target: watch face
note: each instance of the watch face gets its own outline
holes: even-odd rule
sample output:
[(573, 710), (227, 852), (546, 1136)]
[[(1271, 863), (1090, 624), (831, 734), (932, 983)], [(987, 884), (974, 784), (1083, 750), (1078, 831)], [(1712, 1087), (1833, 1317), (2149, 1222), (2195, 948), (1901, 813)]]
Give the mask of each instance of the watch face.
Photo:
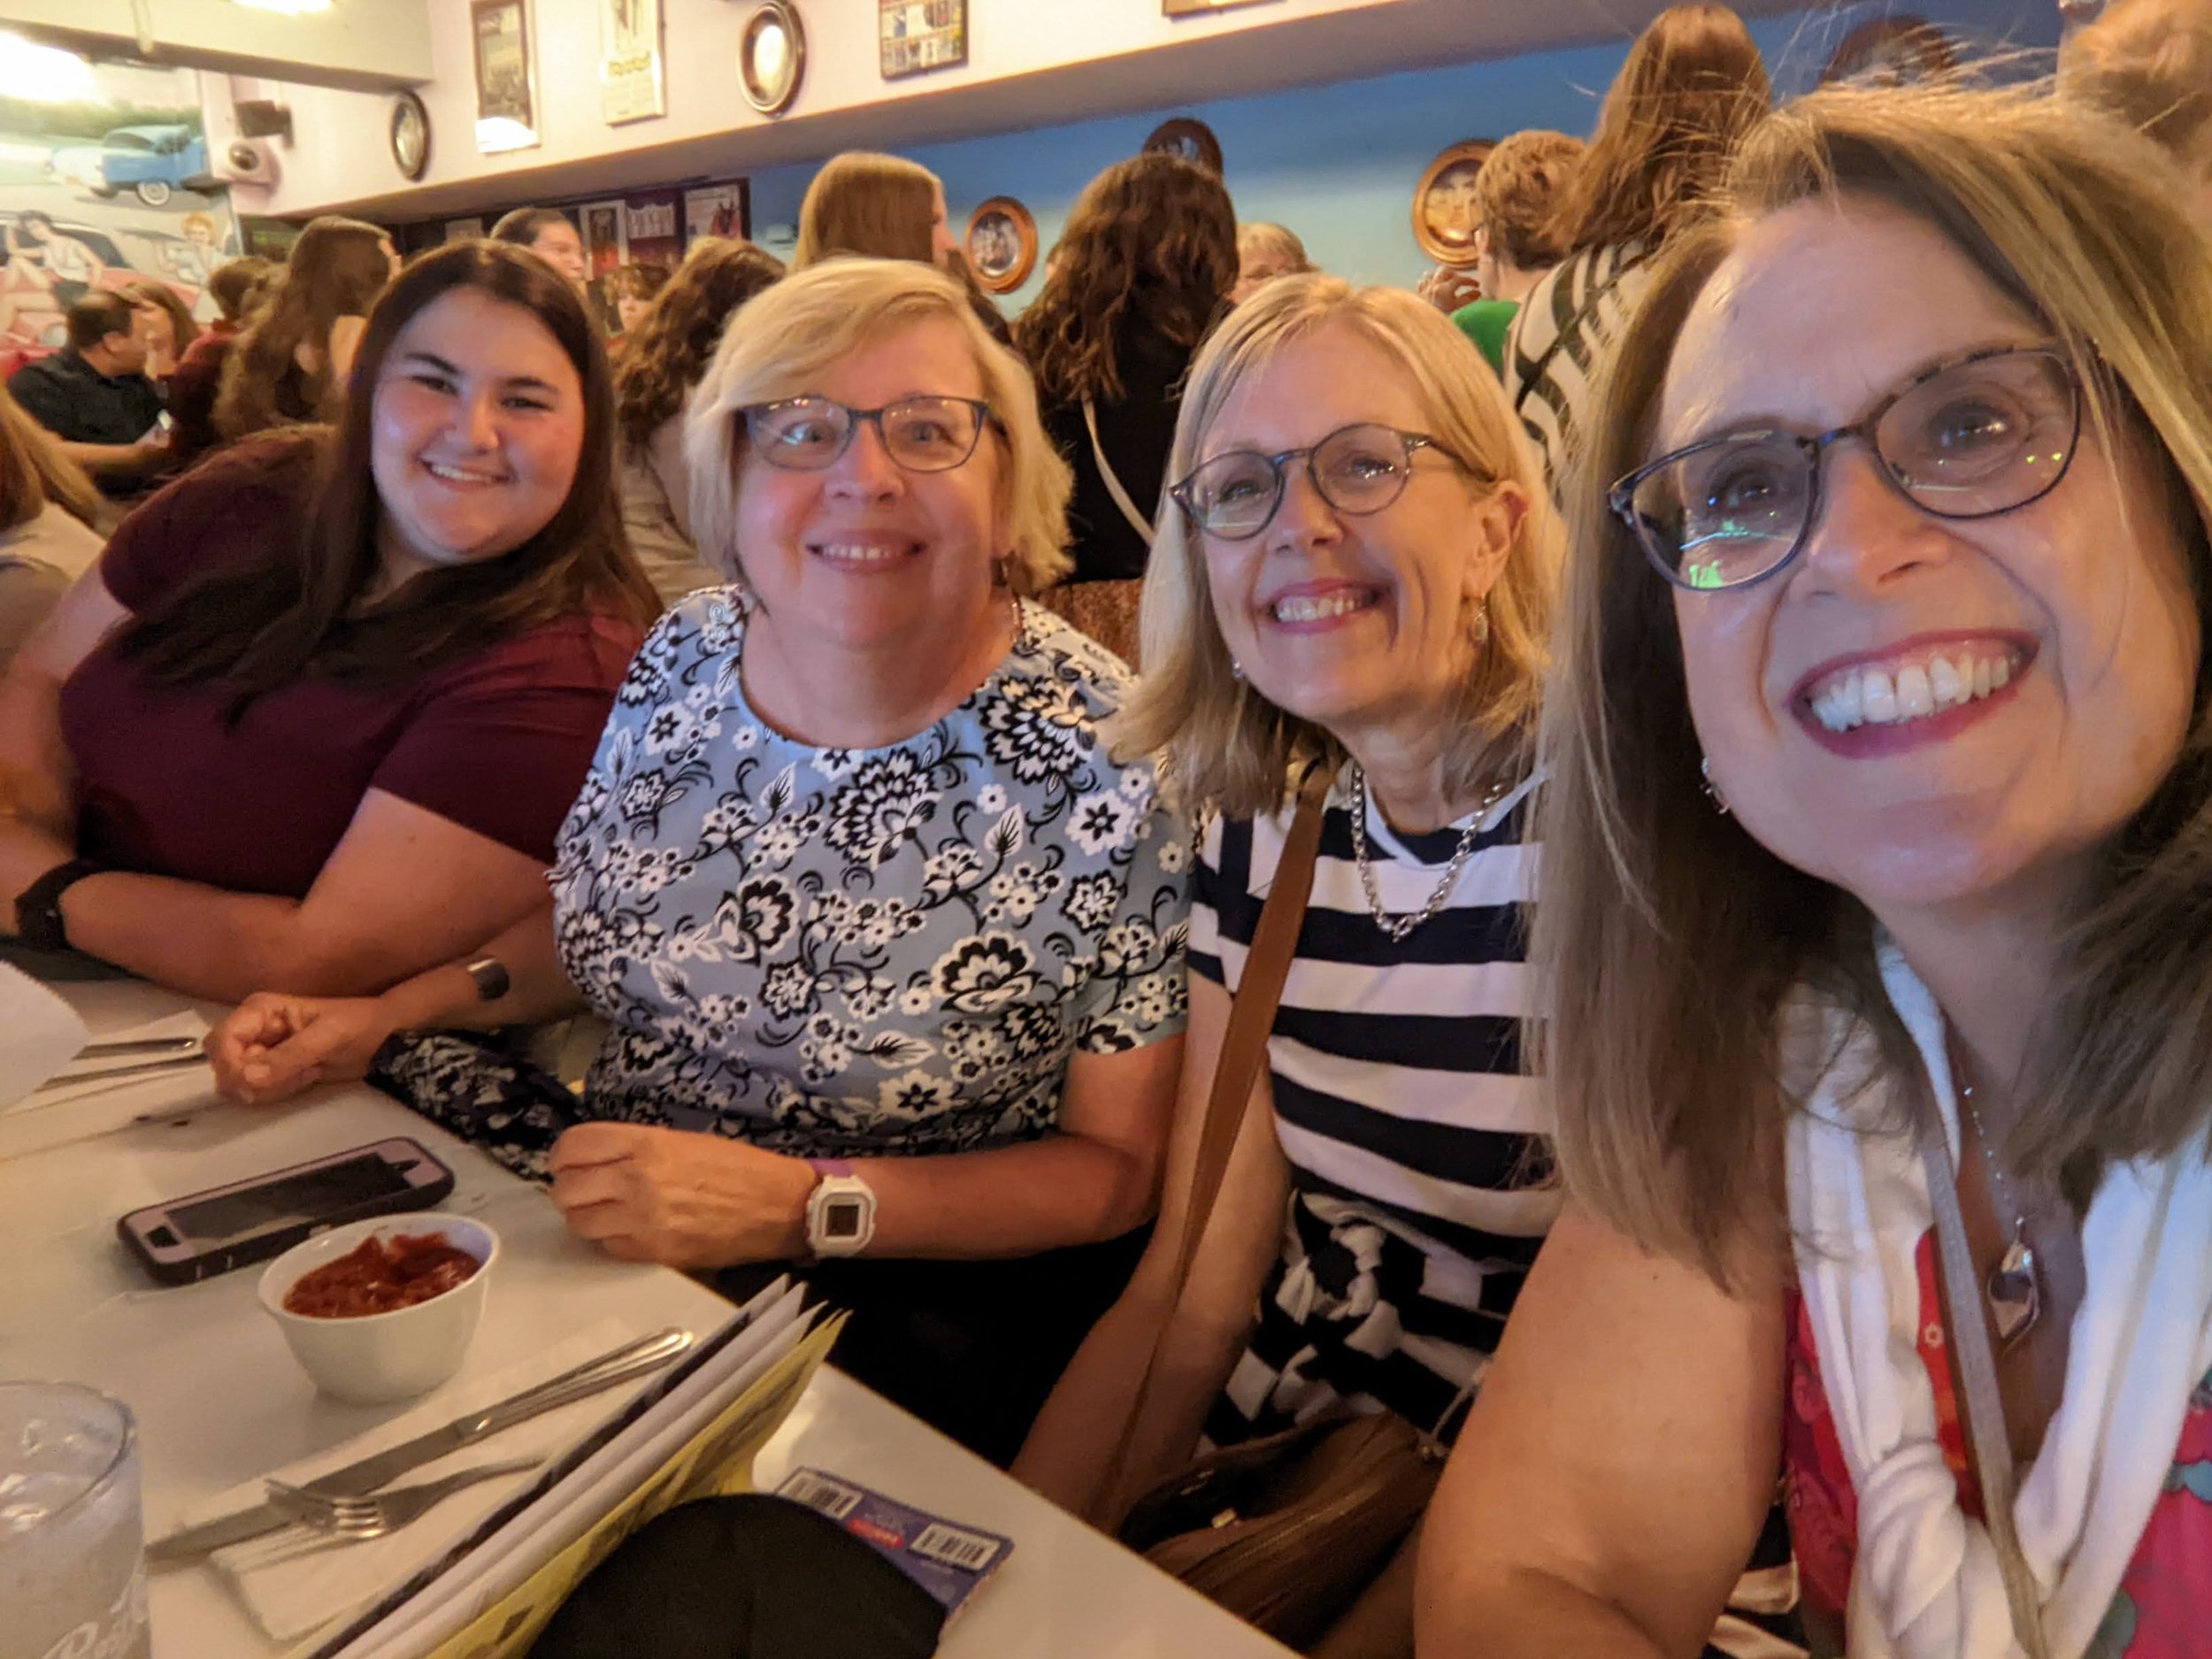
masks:
[(850, 1240), (859, 1235), (864, 1210), (863, 1204), (857, 1198), (843, 1197), (831, 1200), (824, 1208), (822, 1232), (826, 1239), (833, 1240)]

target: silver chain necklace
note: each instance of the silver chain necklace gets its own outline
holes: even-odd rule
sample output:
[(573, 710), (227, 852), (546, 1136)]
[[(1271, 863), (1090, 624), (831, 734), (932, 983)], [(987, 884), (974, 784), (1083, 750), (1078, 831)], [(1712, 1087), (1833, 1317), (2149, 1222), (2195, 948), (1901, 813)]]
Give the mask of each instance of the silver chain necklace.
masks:
[(1474, 849), (1475, 841), (1490, 810), (1513, 785), (1509, 778), (1494, 785), (1475, 810), (1440, 880), (1420, 911), (1394, 915), (1385, 910), (1369, 855), (1365, 825), (1371, 807), (1371, 795), (1363, 769), (1355, 762), (1350, 768), (1354, 798), (1351, 814), (1351, 826), (1356, 865), (1366, 902), (1376, 925), (1394, 942), (1402, 942), (1443, 908)]
[(1988, 1165), (1993, 1199), (2003, 1209), (2014, 1211), (2013, 1237), (1984, 1283), (1985, 1294), (1999, 1339), (2007, 1348), (2026, 1335), (2039, 1319), (2041, 1302), (2038, 1260), (2026, 1239), (2024, 1210), (2014, 1203), (1993, 1148), (1983, 1126), (1975, 1102), (1975, 1087), (1962, 1078), (1959, 1093)]

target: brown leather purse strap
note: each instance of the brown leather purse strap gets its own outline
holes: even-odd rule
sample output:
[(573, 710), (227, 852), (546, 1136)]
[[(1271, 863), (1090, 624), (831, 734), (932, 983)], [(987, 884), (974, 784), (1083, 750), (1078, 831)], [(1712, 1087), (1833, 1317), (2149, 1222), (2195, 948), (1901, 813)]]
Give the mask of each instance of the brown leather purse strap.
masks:
[(1107, 1484), (1110, 1493), (1123, 1469), (1149, 1398), (1185, 1292), (1193, 1263), (1223, 1183), (1266, 1051), (1266, 1047), (1310, 898), (1331, 771), (1325, 763), (1315, 763), (1302, 781), (1294, 812), (1233, 1002), (1210, 1087), (1177, 1252), (1171, 1296), (1111, 1463)]

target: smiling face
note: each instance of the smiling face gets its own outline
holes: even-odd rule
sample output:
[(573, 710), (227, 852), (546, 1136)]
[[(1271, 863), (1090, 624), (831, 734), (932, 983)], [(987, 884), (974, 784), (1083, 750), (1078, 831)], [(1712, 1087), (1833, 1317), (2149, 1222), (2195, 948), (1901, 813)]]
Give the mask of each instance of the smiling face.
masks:
[[(1847, 438), (1824, 456), (1820, 513), (1795, 561), (1763, 583), (1731, 592), (1674, 592), (1693, 715), (1716, 783), (1747, 830), (1784, 861), (1853, 893), (1892, 926), (1948, 906), (1986, 904), (2059, 880), (2136, 811), (2175, 763), (2189, 716), (2200, 640), (2180, 536), (2148, 439), (2124, 434), (2115, 457), (2086, 423), (2070, 469), (2047, 495), (1993, 518), (1942, 520), (1920, 511), (1887, 482), (1863, 442)], [(1810, 202), (1779, 211), (1751, 227), (1693, 306), (1665, 380), (1655, 453), (1732, 430), (1771, 425), (1809, 435), (1849, 424), (1931, 365), (1983, 349), (2041, 344), (2049, 330), (2001, 294), (1951, 242), (1924, 222), (1878, 204)]]
[[(1208, 587), (1225, 646), (1256, 690), (1282, 709), (1322, 726), (1356, 748), (1358, 732), (1432, 720), (1448, 704), (1475, 655), (1469, 611), (1497, 581), (1527, 505), (1513, 485), (1484, 486), (1433, 449), (1415, 453), (1410, 480), (1393, 503), (1371, 514), (1345, 514), (1319, 495), (1302, 458), (1288, 462), (1285, 495), (1271, 522), (1250, 540), (1202, 538)], [(1402, 364), (1352, 326), (1331, 322), (1293, 342), (1243, 379), (1223, 405), (1197, 449), (1201, 464), (1240, 449), (1270, 455), (1308, 447), (1352, 423), (1376, 423), (1404, 432), (1428, 433), (1435, 424)]]
[[(747, 579), (787, 652), (811, 638), (860, 650), (895, 647), (957, 654), (989, 623), (993, 562), (1010, 551), (998, 485), (1005, 451), (987, 426), (966, 462), (945, 472), (910, 472), (891, 459), (873, 423), (861, 422), (840, 458), (819, 471), (779, 469), (764, 462), (746, 442), (738, 490), (736, 543)], [(875, 409), (913, 396), (986, 398), (985, 381), (963, 329), (948, 318), (918, 323), (862, 346), (790, 396), (813, 395), (856, 409)]]
[(430, 303), (398, 333), (384, 362), (373, 398), (373, 470), (382, 509), (382, 536), (388, 586), (424, 570), (486, 560), (513, 550), (545, 527), (569, 496), (582, 449), (586, 421), (580, 376), (554, 336), (527, 310), (464, 287)]

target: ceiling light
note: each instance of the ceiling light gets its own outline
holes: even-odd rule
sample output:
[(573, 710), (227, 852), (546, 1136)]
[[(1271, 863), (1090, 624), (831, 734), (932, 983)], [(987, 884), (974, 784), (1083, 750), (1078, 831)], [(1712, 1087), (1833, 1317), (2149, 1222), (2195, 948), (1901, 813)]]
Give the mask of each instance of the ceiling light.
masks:
[(40, 103), (104, 102), (90, 64), (76, 54), (57, 48), (35, 44), (12, 34), (0, 34), (0, 96)]

